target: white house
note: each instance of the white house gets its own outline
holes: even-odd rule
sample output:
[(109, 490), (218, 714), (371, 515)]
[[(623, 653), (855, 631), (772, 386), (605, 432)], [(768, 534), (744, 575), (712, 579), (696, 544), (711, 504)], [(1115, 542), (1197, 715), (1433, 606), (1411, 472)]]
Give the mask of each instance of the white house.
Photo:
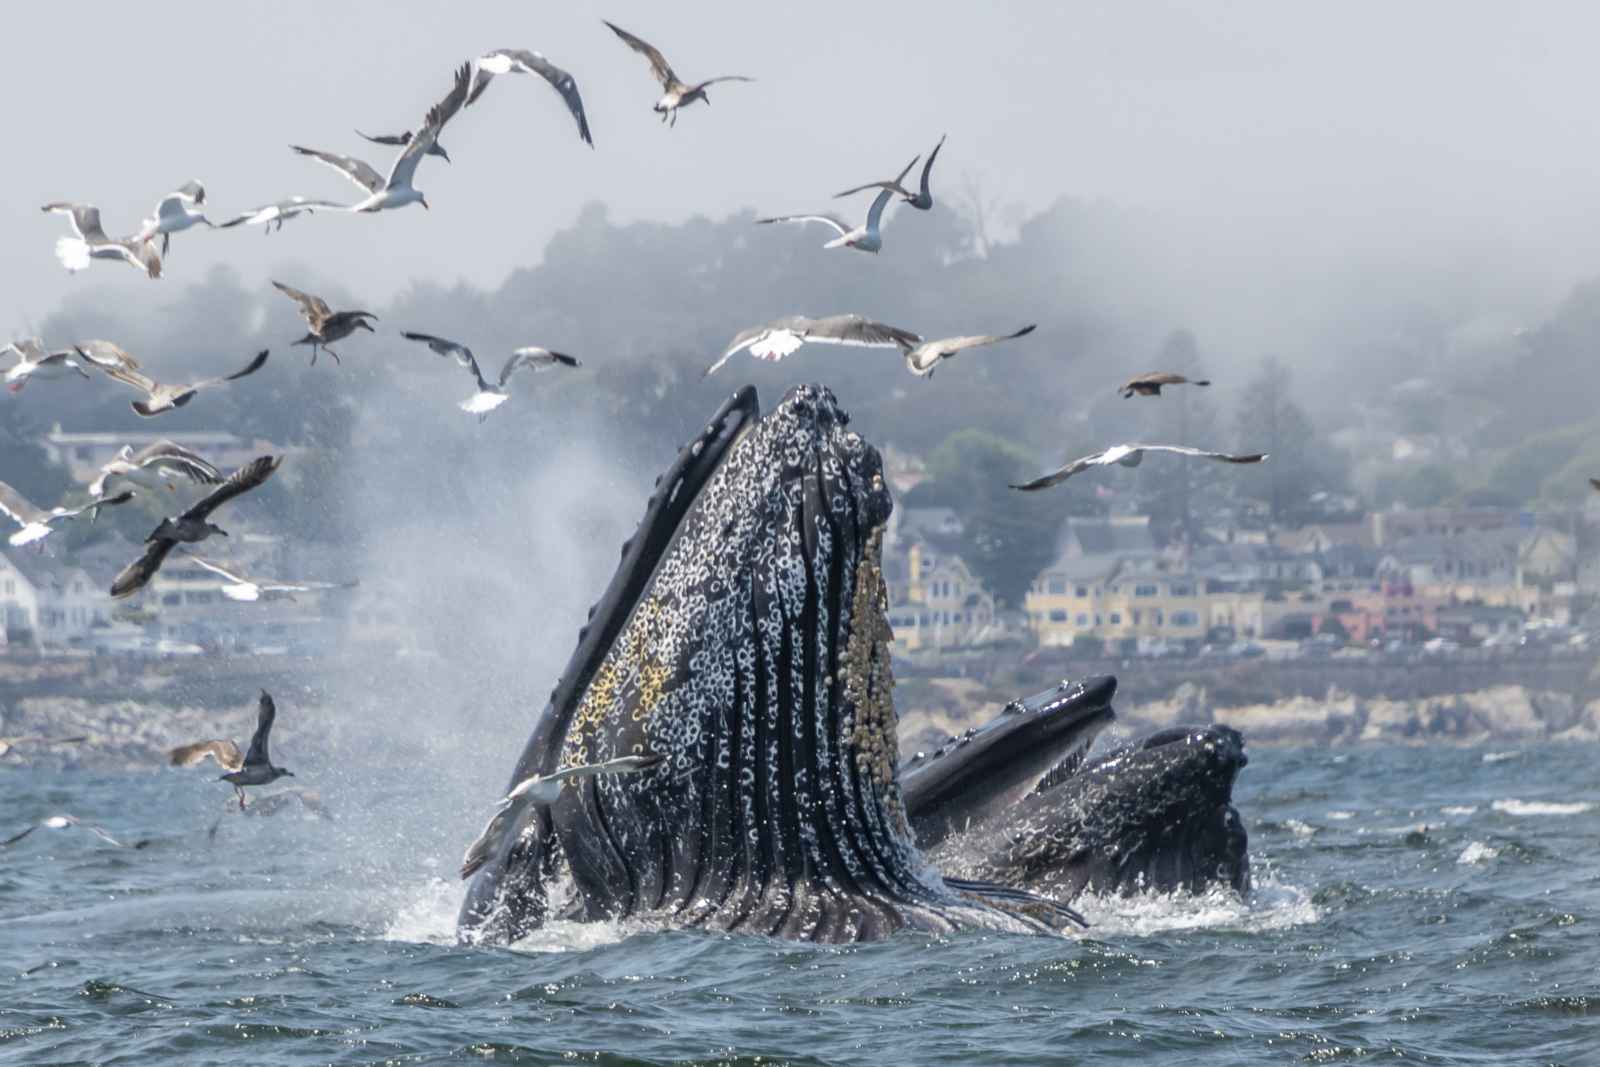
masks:
[(85, 570), (69, 561), (53, 559), (27, 550), (0, 551), (0, 643), (27, 643), (42, 647), (62, 647), (85, 644), (95, 628), (110, 625), (111, 600)]

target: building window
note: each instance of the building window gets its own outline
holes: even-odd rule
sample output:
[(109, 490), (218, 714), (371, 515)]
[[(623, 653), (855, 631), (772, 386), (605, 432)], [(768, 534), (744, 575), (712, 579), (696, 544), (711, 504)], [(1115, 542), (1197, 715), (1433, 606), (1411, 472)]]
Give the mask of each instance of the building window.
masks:
[(1140, 624), (1141, 620), (1141, 609), (1133, 609), (1131, 612), (1131, 622), (1134, 626)]
[(1188, 597), (1194, 595), (1194, 591), (1193, 586), (1185, 583), (1173, 583), (1170, 588), (1171, 595), (1175, 597)]
[(1078, 598), (1086, 598), (1089, 594), (1088, 586), (1078, 585), (1075, 591)]
[(1060, 609), (1054, 609), (1049, 612), (1049, 617), (1051, 622), (1063, 623), (1067, 622), (1069, 617), (1067, 611)]
[(1117, 612), (1113, 612), (1110, 616), (1110, 622), (1114, 625), (1120, 624), (1122, 620), (1121, 614)]
[(1151, 597), (1156, 596), (1158, 590), (1156, 584), (1141, 584), (1135, 586), (1135, 597)]
[(1175, 627), (1189, 627), (1197, 625), (1198, 621), (1197, 613), (1190, 611), (1174, 611), (1171, 616), (1171, 624)]
[(1067, 584), (1064, 578), (1052, 576), (1047, 579), (1047, 591), (1049, 595), (1064, 595), (1066, 592)]
[(1077, 625), (1081, 627), (1086, 627), (1089, 623), (1089, 616), (1085, 613), (1080, 613), (1077, 617)]

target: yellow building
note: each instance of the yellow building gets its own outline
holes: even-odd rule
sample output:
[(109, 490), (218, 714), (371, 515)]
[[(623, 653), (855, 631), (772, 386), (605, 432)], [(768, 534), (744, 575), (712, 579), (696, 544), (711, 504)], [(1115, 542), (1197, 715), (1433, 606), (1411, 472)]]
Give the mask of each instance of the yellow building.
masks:
[(889, 595), (889, 620), (894, 633), (894, 650), (900, 652), (968, 645), (983, 640), (994, 624), (994, 599), (957, 554), (939, 551), (923, 540), (911, 540), (902, 552), (887, 553), (884, 560), (884, 576)]
[(1263, 598), (1259, 592), (1210, 590), (1205, 582), (1178, 563), (1162, 559), (1116, 560), (1089, 557), (1075, 559), (1061, 558), (1038, 577), (1025, 600), (1025, 610), (1041, 645), (1069, 645), (1081, 634), (1105, 640), (1199, 641), (1215, 626), (1230, 626), (1241, 637), (1260, 633)]

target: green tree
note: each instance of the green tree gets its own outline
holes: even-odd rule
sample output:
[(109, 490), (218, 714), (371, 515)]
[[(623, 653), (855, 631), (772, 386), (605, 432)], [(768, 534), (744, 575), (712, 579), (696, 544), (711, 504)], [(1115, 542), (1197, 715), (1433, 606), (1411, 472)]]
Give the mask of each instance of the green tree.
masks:
[(1265, 452), (1271, 456), (1261, 470), (1237, 481), (1240, 494), (1265, 502), (1274, 525), (1293, 522), (1306, 512), (1311, 497), (1319, 491), (1342, 491), (1348, 483), (1348, 457), (1318, 437), (1314, 425), (1304, 410), (1291, 399), (1291, 374), (1287, 367), (1272, 356), (1263, 361), (1259, 374), (1244, 388), (1237, 417), (1236, 446), (1240, 452)]
[(1058, 532), (1067, 512), (1069, 497), (1066, 493), (1023, 494), (1010, 489), (1009, 485), (1033, 476), (1039, 468), (1038, 460), (1022, 445), (983, 431), (968, 428), (951, 434), (928, 456), (929, 488), (922, 493), (923, 499), (940, 502), (955, 509), (963, 521), (960, 554), (998, 600), (1011, 607), (1019, 606), (1033, 580), (1055, 557)]

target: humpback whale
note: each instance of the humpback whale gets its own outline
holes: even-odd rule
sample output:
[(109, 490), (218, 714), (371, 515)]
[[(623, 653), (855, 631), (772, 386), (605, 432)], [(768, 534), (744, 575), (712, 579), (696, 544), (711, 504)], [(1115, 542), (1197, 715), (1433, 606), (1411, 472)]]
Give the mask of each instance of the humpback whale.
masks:
[[(1245, 894), (1251, 886), (1246, 832), (1230, 796), (1238, 771), (1248, 763), (1242, 736), (1229, 726), (1207, 725), (1168, 728), (1091, 759), (1086, 757), (1087, 739), (1050, 770), (1030, 793), (996, 811), (992, 809), (947, 833), (918, 837), (932, 862), (949, 875), (1000, 883), (1044, 894), (1065, 905), (1084, 893), (1199, 892), (1220, 884)], [(987, 792), (984, 772), (973, 776), (959, 767), (944, 769), (944, 803), (947, 808), (973, 807), (968, 795)], [(919, 816), (921, 766), (902, 771), (915, 822)], [(962, 792), (967, 777), (978, 781)]]
[(829, 389), (798, 385), (764, 418), (750, 386), (728, 399), (661, 478), (530, 737), (507, 785), (587, 764), (650, 754), (663, 758), (642, 773), (588, 777), (552, 799), (531, 793), (511, 798), (500, 833), (462, 872), (472, 879), (457, 923), (462, 941), (512, 943), (551, 919), (618, 919), (829, 942), (877, 939), (901, 930), (1052, 932), (1077, 913), (1036, 893), (1024, 878), (979, 876), (930, 863), (922, 848), (946, 846), (1033, 803), (1040, 782), (1068, 788), (1093, 736), (1109, 720), (1114, 679), (1091, 679), (1009, 705), (992, 723), (909, 768), (899, 766), (881, 551), (891, 505), (878, 452), (853, 431)]

